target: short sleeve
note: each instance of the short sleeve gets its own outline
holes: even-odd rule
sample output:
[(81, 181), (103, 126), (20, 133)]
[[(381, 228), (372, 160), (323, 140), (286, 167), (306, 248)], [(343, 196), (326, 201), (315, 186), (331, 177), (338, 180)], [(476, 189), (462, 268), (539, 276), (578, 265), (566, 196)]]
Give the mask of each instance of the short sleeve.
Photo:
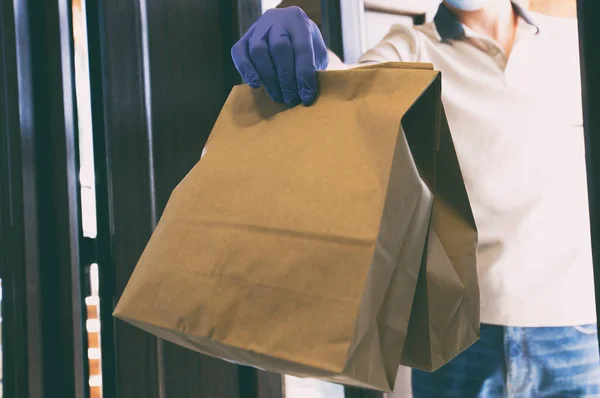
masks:
[(390, 30), (386, 36), (373, 48), (369, 50), (359, 59), (359, 63), (401, 62), (418, 62), (419, 57), (421, 34), (411, 26), (396, 24)]

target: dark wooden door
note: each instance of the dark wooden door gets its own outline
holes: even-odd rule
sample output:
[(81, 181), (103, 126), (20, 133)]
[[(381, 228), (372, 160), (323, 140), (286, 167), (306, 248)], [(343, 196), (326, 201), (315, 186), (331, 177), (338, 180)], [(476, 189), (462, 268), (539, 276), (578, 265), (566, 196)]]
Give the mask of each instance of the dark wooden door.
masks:
[(172, 190), (199, 159), (205, 142), (232, 86), (239, 81), (230, 58), (230, 48), (240, 35), (260, 14), (260, 1), (163, 0), (101, 1), (87, 1), (93, 125), (98, 217), (97, 258), (99, 265), (103, 388), (105, 397), (181, 398), (277, 398), (282, 396), (281, 377), (209, 358), (157, 339), (148, 334), (112, 318), (111, 313), (166, 204)]

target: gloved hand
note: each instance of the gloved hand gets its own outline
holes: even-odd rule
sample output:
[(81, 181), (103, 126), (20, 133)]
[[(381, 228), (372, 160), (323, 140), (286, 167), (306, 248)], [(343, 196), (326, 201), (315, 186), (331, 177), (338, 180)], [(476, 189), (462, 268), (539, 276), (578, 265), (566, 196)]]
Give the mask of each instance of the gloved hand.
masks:
[(327, 49), (317, 25), (298, 7), (267, 10), (263, 15), (233, 47), (231, 53), (235, 65), (245, 82), (254, 88), (259, 88), (262, 84), (272, 99), (278, 102), (293, 106), (301, 102), (305, 105), (313, 104), (318, 91), (317, 71), (326, 69), (328, 62)]

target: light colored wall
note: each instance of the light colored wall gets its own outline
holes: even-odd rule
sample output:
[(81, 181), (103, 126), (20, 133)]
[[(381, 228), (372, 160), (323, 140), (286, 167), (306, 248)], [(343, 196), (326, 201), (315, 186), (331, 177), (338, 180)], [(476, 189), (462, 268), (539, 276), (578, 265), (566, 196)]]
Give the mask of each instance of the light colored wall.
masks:
[(365, 15), (367, 48), (372, 48), (386, 35), (392, 25), (397, 24), (405, 24), (411, 27), (412, 23), (412, 19), (408, 17), (404, 17), (376, 12), (366, 12)]
[[(549, 15), (571, 18), (576, 17), (576, 0), (529, 0), (531, 9), (534, 11)], [(426, 10), (430, 12), (435, 9), (440, 2), (440, 0), (373, 0), (375, 3), (388, 6), (396, 6), (400, 8), (411, 10)]]
[[(410, 18), (375, 12), (366, 12), (367, 42), (367, 47), (370, 48), (377, 44), (385, 35), (393, 24), (413, 24)], [(530, 7), (533, 11), (548, 15), (571, 18), (576, 17), (576, 0), (530, 0)], [(426, 12), (428, 21), (432, 19), (441, 0), (364, 0), (378, 5), (396, 7), (401, 10), (411, 11)]]
[(530, 6), (532, 10), (545, 14), (550, 15), (562, 17), (572, 18), (576, 18), (576, 0), (530, 0), (531, 4)]
[(262, 8), (263, 12), (269, 9), (276, 7), (281, 1), (279, 0), (262, 0)]

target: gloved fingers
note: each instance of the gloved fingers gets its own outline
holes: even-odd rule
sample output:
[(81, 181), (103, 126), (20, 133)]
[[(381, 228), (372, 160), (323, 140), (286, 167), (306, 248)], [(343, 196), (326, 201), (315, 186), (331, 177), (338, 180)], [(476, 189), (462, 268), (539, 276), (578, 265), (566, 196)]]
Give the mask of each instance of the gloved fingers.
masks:
[(329, 62), (329, 55), (327, 47), (322, 36), (321, 32), (316, 24), (311, 20), (311, 26), (315, 59), (315, 64), (317, 71), (326, 70)]
[(280, 87), (277, 72), (270, 53), (268, 38), (271, 27), (269, 27), (265, 30), (255, 30), (249, 38), (248, 45), (249, 58), (254, 66), (263, 85), (271, 98), (276, 102), (283, 103), (284, 101)]
[(271, 29), (268, 39), (270, 52), (271, 57), (275, 66), (283, 99), (287, 105), (294, 106), (300, 103), (300, 99), (297, 86), (295, 70), (294, 51), (289, 35), (286, 31)]
[(328, 62), (328, 53), (320, 32), (315, 23), (298, 7), (291, 7), (284, 9), (267, 11), (250, 29), (232, 49), (232, 57), (236, 67), (244, 79), (251, 87), (258, 88), (262, 84), (273, 99), (278, 102), (283, 102), (292, 106), (301, 102), (307, 105), (312, 104), (316, 98), (318, 90), (317, 70), (325, 69)]
[(235, 66), (245, 83), (256, 89), (261, 86), (261, 80), (257, 71), (250, 58), (249, 51), (249, 43), (248, 41), (250, 30), (231, 48), (231, 56)]
[(312, 35), (309, 22), (301, 28), (297, 27), (291, 27), (290, 32), (290, 36), (294, 51), (295, 68), (296, 74), (297, 89), (301, 100), (304, 105), (309, 105), (313, 103), (316, 98), (318, 89), (318, 84), (316, 71), (315, 58)]

